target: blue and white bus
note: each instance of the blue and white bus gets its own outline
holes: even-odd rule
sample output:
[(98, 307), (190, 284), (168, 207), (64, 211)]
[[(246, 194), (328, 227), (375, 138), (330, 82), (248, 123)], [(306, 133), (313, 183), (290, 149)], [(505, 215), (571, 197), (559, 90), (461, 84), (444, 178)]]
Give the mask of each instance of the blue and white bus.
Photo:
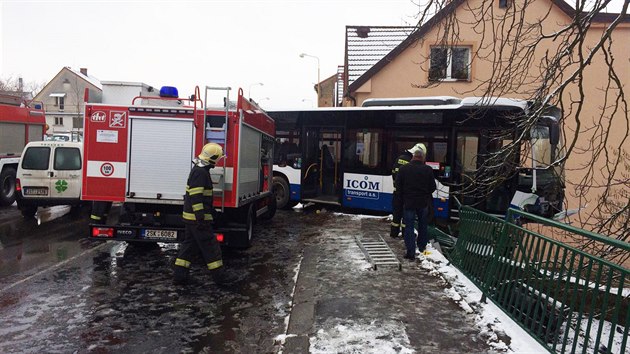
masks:
[[(457, 210), (453, 196), (465, 188), (467, 181), (474, 180), (484, 157), (510, 143), (520, 131), (513, 128), (515, 118), (527, 114), (529, 107), (526, 101), (501, 98), (494, 99), (441, 97), (385, 99), (366, 100), (363, 107), (340, 107), (305, 110), (267, 112), (276, 120), (276, 143), (273, 175), (278, 208), (290, 208), (300, 202), (336, 205), (345, 208), (374, 211), (387, 213), (391, 211), (393, 184), (391, 170), (396, 158), (405, 150), (420, 142), (427, 146), (427, 164), (433, 168), (438, 188), (434, 194), (433, 208), (435, 217), (441, 219), (457, 219)], [(458, 196), (460, 201), (494, 214), (504, 214), (511, 203), (530, 203), (530, 211), (548, 216), (562, 209), (563, 191), (562, 171), (548, 166), (558, 156), (560, 135), (559, 128), (560, 110), (550, 106), (528, 134), (528, 158), (514, 154), (513, 161), (505, 161), (514, 173), (489, 195), (476, 196), (469, 193)], [(509, 128), (512, 136), (504, 136)], [(530, 166), (526, 167), (526, 160), (530, 160)]]

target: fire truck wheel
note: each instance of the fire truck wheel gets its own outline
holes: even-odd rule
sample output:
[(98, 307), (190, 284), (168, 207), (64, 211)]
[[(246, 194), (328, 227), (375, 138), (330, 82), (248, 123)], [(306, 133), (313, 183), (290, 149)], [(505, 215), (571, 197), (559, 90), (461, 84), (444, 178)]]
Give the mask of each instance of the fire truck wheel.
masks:
[(276, 195), (271, 195), (271, 196), (267, 198), (267, 210), (264, 214), (260, 215), (260, 219), (264, 220), (268, 220), (272, 219), (276, 212), (277, 208), (277, 200), (275, 196)]
[(8, 206), (13, 204), (16, 198), (15, 189), (15, 184), (16, 172), (15, 168), (11, 167), (5, 167), (0, 174), (0, 206)]
[(253, 203), (247, 206), (242, 209), (242, 220), (245, 226), (245, 230), (238, 233), (240, 241), (239, 244), (244, 248), (250, 248), (253, 234), (253, 227), (255, 218), (254, 216), (255, 208)]

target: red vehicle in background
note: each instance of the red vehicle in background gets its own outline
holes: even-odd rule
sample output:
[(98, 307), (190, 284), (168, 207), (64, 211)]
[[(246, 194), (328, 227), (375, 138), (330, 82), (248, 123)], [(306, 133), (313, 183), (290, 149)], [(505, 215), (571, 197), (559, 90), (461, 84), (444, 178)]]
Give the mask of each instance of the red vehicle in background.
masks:
[(9, 95), (0, 95), (0, 206), (7, 206), (13, 204), (16, 198), (16, 173), (22, 151), (27, 143), (33, 141), (42, 141), (46, 130), (45, 113), (41, 102), (28, 101), (24, 100), (20, 97)]
[[(204, 99), (200, 99), (200, 90), (196, 87), (195, 94), (190, 99), (179, 98), (175, 87), (162, 87), (159, 97), (136, 97), (129, 105), (97, 104), (86, 104), (84, 127), (84, 148), (82, 200), (94, 201), (90, 237), (96, 239), (136, 242), (178, 242), (184, 239), (184, 229), (182, 220), (183, 200), (187, 178), (194, 158), (199, 154), (204, 144), (214, 142), (222, 145), (225, 155), (210, 172), (214, 185), (214, 205), (218, 215), (215, 221), (215, 233), (218, 240), (230, 246), (247, 247), (251, 244), (253, 225), (257, 218), (272, 218), (276, 209), (275, 198), (272, 192), (272, 171), (275, 122), (257, 105), (243, 97), (243, 92), (240, 88), (234, 105), (229, 98), (231, 89), (206, 87)], [(221, 107), (209, 107), (207, 102), (208, 92), (225, 94)], [(120, 215), (117, 221), (107, 217), (107, 205), (120, 204)]]

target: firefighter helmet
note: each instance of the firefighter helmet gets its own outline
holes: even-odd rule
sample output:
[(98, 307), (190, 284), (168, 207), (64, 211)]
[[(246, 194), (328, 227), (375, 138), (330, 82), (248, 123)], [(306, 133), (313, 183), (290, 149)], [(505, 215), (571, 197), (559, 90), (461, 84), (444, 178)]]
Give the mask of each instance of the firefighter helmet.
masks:
[(198, 158), (202, 163), (206, 165), (210, 165), (214, 166), (221, 157), (223, 157), (223, 151), (222, 147), (218, 144), (214, 143), (209, 143), (204, 145), (201, 152), (198, 156)]
[(411, 154), (413, 154), (417, 151), (421, 150), (426, 157), (427, 147), (422, 143), (418, 143), (408, 150)]

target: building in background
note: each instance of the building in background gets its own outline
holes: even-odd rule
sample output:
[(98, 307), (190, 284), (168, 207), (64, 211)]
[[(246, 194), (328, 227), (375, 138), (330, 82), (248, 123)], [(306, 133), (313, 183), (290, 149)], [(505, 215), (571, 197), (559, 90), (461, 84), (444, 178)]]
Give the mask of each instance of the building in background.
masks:
[(101, 102), (102, 96), (102, 87), (99, 80), (89, 75), (87, 68), (82, 68), (78, 71), (68, 67), (64, 67), (46, 85), (36, 96), (34, 100), (43, 102), (46, 115), (46, 122), (49, 127), (46, 135), (81, 134), (83, 130), (83, 118), (85, 103), (85, 95), (88, 94), (88, 102)]
[[(497, 64), (486, 48), (489, 37), (507, 52), (513, 43), (501, 40), (515, 33), (509, 28), (493, 28), (495, 17), (524, 18), (527, 24), (538, 24), (543, 33), (559, 33), (563, 27), (579, 14), (565, 0), (537, 0), (528, 4), (527, 11), (520, 11), (523, 5), (518, 2), (470, 0), (454, 0), (449, 2), (430, 19), (418, 27), (347, 26), (343, 82), (337, 85), (343, 86), (342, 106), (361, 106), (365, 99), (434, 96), (482, 96), (495, 90), (483, 85), (492, 76)], [(612, 161), (614, 154), (630, 154), (627, 137), (628, 117), (621, 102), (610, 102), (610, 95), (617, 95), (618, 90), (608, 91), (609, 81), (608, 61), (614, 59), (614, 66), (622, 87), (630, 85), (630, 40), (630, 16), (626, 16), (614, 30), (611, 42), (605, 45), (611, 54), (607, 57), (600, 53), (591, 59), (583, 72), (584, 86), (567, 85), (564, 106), (565, 110), (564, 131), (580, 138), (575, 143), (579, 151), (574, 151), (566, 165), (567, 197), (567, 209), (577, 208), (590, 204), (591, 208), (581, 213), (582, 223), (590, 215), (598, 212), (592, 205), (602, 205), (601, 199), (607, 197), (605, 187), (611, 183), (597, 173), (587, 177), (585, 170), (604, 171), (608, 169), (606, 157), (600, 156), (595, 161), (589, 153), (593, 146), (620, 147), (622, 151), (610, 153)], [(584, 38), (586, 43), (596, 44), (617, 14), (600, 13), (589, 19), (591, 25)], [(511, 85), (507, 82), (501, 94), (506, 97), (529, 99), (532, 91), (536, 89), (537, 82), (531, 82), (527, 85)], [(531, 60), (535, 63), (544, 63), (546, 49), (553, 53), (561, 41), (542, 41)], [(459, 19), (459, 30), (449, 43), (443, 43), (444, 24)], [(589, 99), (581, 109), (582, 122), (576, 119), (572, 108), (576, 100), (580, 101), (580, 90), (587, 90)], [(480, 26), (480, 19), (473, 17), (478, 14), (470, 9), (485, 9), (486, 26)], [(611, 189), (627, 201), (627, 195), (623, 192), (624, 184)], [(613, 181), (626, 181), (619, 168), (613, 177)], [(593, 135), (594, 128), (606, 130), (601, 133), (605, 140)], [(514, 75), (533, 75), (537, 73), (524, 73), (515, 66)], [(630, 101), (628, 90), (624, 90), (621, 100)], [(584, 192), (584, 178), (593, 185)], [(599, 118), (604, 123), (602, 127), (594, 127)], [(593, 226), (598, 222), (587, 221)]]

